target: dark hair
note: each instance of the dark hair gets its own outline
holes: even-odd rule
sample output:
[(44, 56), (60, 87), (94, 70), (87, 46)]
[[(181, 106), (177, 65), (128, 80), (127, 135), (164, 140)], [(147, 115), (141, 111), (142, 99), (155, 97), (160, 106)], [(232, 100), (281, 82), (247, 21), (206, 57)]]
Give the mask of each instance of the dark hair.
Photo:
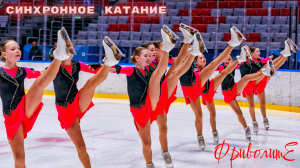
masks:
[(198, 59), (198, 57), (197, 55), (194, 59), (194, 60), (195, 66)]
[(253, 53), (257, 47), (251, 47), (250, 50), (251, 53)]
[[(178, 50), (179, 52), (184, 44), (183, 41), (179, 47), (178, 46)], [(189, 45), (193, 45), (192, 41)]]
[[(200, 56), (196, 56), (194, 59), (194, 63), (196, 67), (199, 67), (196, 62), (198, 61), (198, 57)], [(203, 57), (205, 58), (204, 54)]]
[(135, 64), (137, 63), (136, 58), (135, 60), (135, 56), (139, 56), (141, 54), (142, 50), (146, 50), (146, 48), (142, 47), (138, 47), (133, 51), (133, 55), (130, 57), (130, 61)]
[(163, 42), (159, 40), (154, 42), (153, 41), (153, 46), (154, 44), (155, 48), (159, 49), (160, 42), (161, 43)]
[(233, 60), (233, 56), (231, 52), (230, 55)]
[(151, 43), (145, 43), (140, 46), (147, 49), (150, 45), (154, 45)]

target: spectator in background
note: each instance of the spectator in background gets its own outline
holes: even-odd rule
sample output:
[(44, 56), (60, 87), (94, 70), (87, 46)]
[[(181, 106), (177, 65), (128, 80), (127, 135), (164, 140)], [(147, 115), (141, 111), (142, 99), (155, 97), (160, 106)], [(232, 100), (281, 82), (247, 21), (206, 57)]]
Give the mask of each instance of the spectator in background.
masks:
[(53, 56), (53, 51), (57, 48), (57, 44), (56, 42), (53, 46), (53, 48), (51, 48), (49, 53), (48, 56), (50, 61), (53, 61), (54, 57)]
[(39, 57), (35, 57), (34, 60), (42, 60), (42, 53), (41, 48), (40, 50), (37, 46), (37, 42), (35, 41), (33, 41), (32, 44), (33, 47), (31, 49), (29, 55), (29, 60), (32, 60), (33, 56), (41, 56)]

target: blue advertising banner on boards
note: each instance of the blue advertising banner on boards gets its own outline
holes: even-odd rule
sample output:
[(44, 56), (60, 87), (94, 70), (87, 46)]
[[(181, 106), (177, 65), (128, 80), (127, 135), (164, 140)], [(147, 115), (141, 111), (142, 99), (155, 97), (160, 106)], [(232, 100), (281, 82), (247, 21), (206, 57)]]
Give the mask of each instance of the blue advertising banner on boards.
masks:
[[(74, 55), (73, 60), (85, 62), (101, 62), (100, 58), (102, 59), (105, 53), (104, 54), (104, 49), (102, 46), (102, 53), (100, 56), (100, 46), (75, 46), (76, 51), (78, 55)], [(133, 54), (131, 53), (130, 52), (130, 47), (119, 47), (122, 52), (123, 52), (125, 56), (121, 59), (120, 63), (131, 63), (129, 58)], [(24, 45), (23, 52), (23, 58), (24, 60), (28, 60), (29, 53), (31, 48), (32, 48), (32, 45)], [(207, 65), (209, 63), (213, 60), (214, 54), (214, 49), (210, 49), (209, 48), (208, 53), (204, 53), (205, 56), (207, 61)], [(50, 49), (54, 47), (51, 45), (47, 45), (46, 48), (46, 57), (47, 57), (46, 61), (50, 61), (48, 55), (50, 51)], [(169, 54), (176, 58), (179, 52), (177, 48), (174, 48)], [(281, 50), (270, 50), (270, 53), (272, 53), (276, 56), (273, 59), (280, 55)], [(267, 55), (265, 50), (260, 50), (261, 53), (260, 56), (262, 58), (268, 57), (270, 55)], [(233, 50), (232, 53), (234, 58), (238, 55), (240, 54), (240, 50)], [(294, 53), (291, 57), (292, 68), (293, 67), (294, 61)], [(282, 69), (284, 69), (288, 68), (288, 63), (286, 62), (282, 67)], [(42, 45), (38, 45), (38, 46), (43, 52), (43, 47)], [(298, 57), (298, 65), (299, 63), (298, 69), (300, 65), (299, 59), (300, 61), (300, 57)], [(132, 52), (133, 52), (136, 47), (132, 47)], [(217, 54), (221, 54), (222, 50), (217, 51), (220, 52)], [(300, 54), (300, 51), (298, 51), (298, 54)]]

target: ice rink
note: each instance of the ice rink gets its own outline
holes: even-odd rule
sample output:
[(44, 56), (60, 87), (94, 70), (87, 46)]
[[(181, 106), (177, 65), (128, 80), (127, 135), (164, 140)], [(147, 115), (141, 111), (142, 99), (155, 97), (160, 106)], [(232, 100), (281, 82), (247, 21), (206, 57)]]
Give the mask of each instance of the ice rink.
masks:
[[(232, 167), (237, 168), (298, 168), (300, 164), (300, 144), (287, 147), (288, 150), (295, 150), (286, 155), (286, 159), (297, 159), (294, 161), (287, 161), (282, 158), (260, 158), (263, 154), (263, 150), (277, 150), (281, 151), (283, 155), (287, 153), (285, 146), (287, 143), (294, 142), (300, 143), (300, 113), (267, 110), (267, 114), (270, 122), (270, 128), (267, 132), (263, 126), (263, 120), (258, 108), (256, 116), (259, 126), (259, 134), (254, 134), (252, 130), (252, 121), (247, 107), (242, 109), (247, 122), (250, 127), (252, 135), (251, 141), (245, 139), (245, 133), (236, 116), (229, 106), (217, 106), (217, 129), (219, 133), (220, 143), (224, 140), (230, 145), (230, 149), (226, 156), (218, 161), (215, 157), (215, 150), (216, 144), (213, 143), (208, 110), (203, 106), (203, 133), (207, 148), (203, 151), (199, 150), (197, 141), (195, 125), (194, 121), (195, 117), (191, 108), (183, 103), (174, 103), (171, 107), (168, 116), (168, 134), (169, 150), (175, 167), (180, 168), (201, 168), (205, 167), (212, 168), (229, 168), (231, 163), (232, 148), (235, 147), (238, 152), (241, 148), (247, 150), (250, 142), (252, 143), (251, 151), (262, 149), (258, 158), (254, 158), (253, 153), (250, 159), (244, 159), (239, 157), (232, 161)], [(81, 121), (81, 127), (93, 168), (141, 168), (146, 167), (142, 152), (142, 145), (138, 134), (133, 123), (133, 118), (129, 110), (129, 100), (105, 99), (94, 99), (95, 106), (89, 111)], [(26, 164), (27, 168), (79, 168), (83, 167), (77, 156), (77, 152), (75, 147), (64, 130), (60, 127), (54, 102), (54, 96), (44, 96), (43, 100), (44, 106), (32, 130), (25, 141)], [(13, 156), (5, 133), (4, 118), (0, 117), (0, 168), (14, 168)], [(151, 127), (153, 158), (153, 162), (157, 168), (163, 168), (165, 167), (160, 148), (158, 127), (155, 121)], [(221, 155), (223, 157), (228, 147), (225, 144)]]

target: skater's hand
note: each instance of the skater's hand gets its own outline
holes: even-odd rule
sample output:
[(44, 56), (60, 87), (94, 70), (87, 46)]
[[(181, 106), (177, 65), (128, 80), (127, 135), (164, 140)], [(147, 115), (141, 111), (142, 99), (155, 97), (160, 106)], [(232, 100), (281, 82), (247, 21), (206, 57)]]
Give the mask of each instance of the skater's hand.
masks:
[(89, 65), (88, 70), (94, 72), (96, 69), (90, 66)]
[(273, 55), (271, 55), (269, 57), (271, 61), (273, 59)]
[(92, 68), (94, 69), (91, 71), (94, 71), (101, 67), (103, 65), (99, 64), (89, 64), (89, 71), (91, 67)]

